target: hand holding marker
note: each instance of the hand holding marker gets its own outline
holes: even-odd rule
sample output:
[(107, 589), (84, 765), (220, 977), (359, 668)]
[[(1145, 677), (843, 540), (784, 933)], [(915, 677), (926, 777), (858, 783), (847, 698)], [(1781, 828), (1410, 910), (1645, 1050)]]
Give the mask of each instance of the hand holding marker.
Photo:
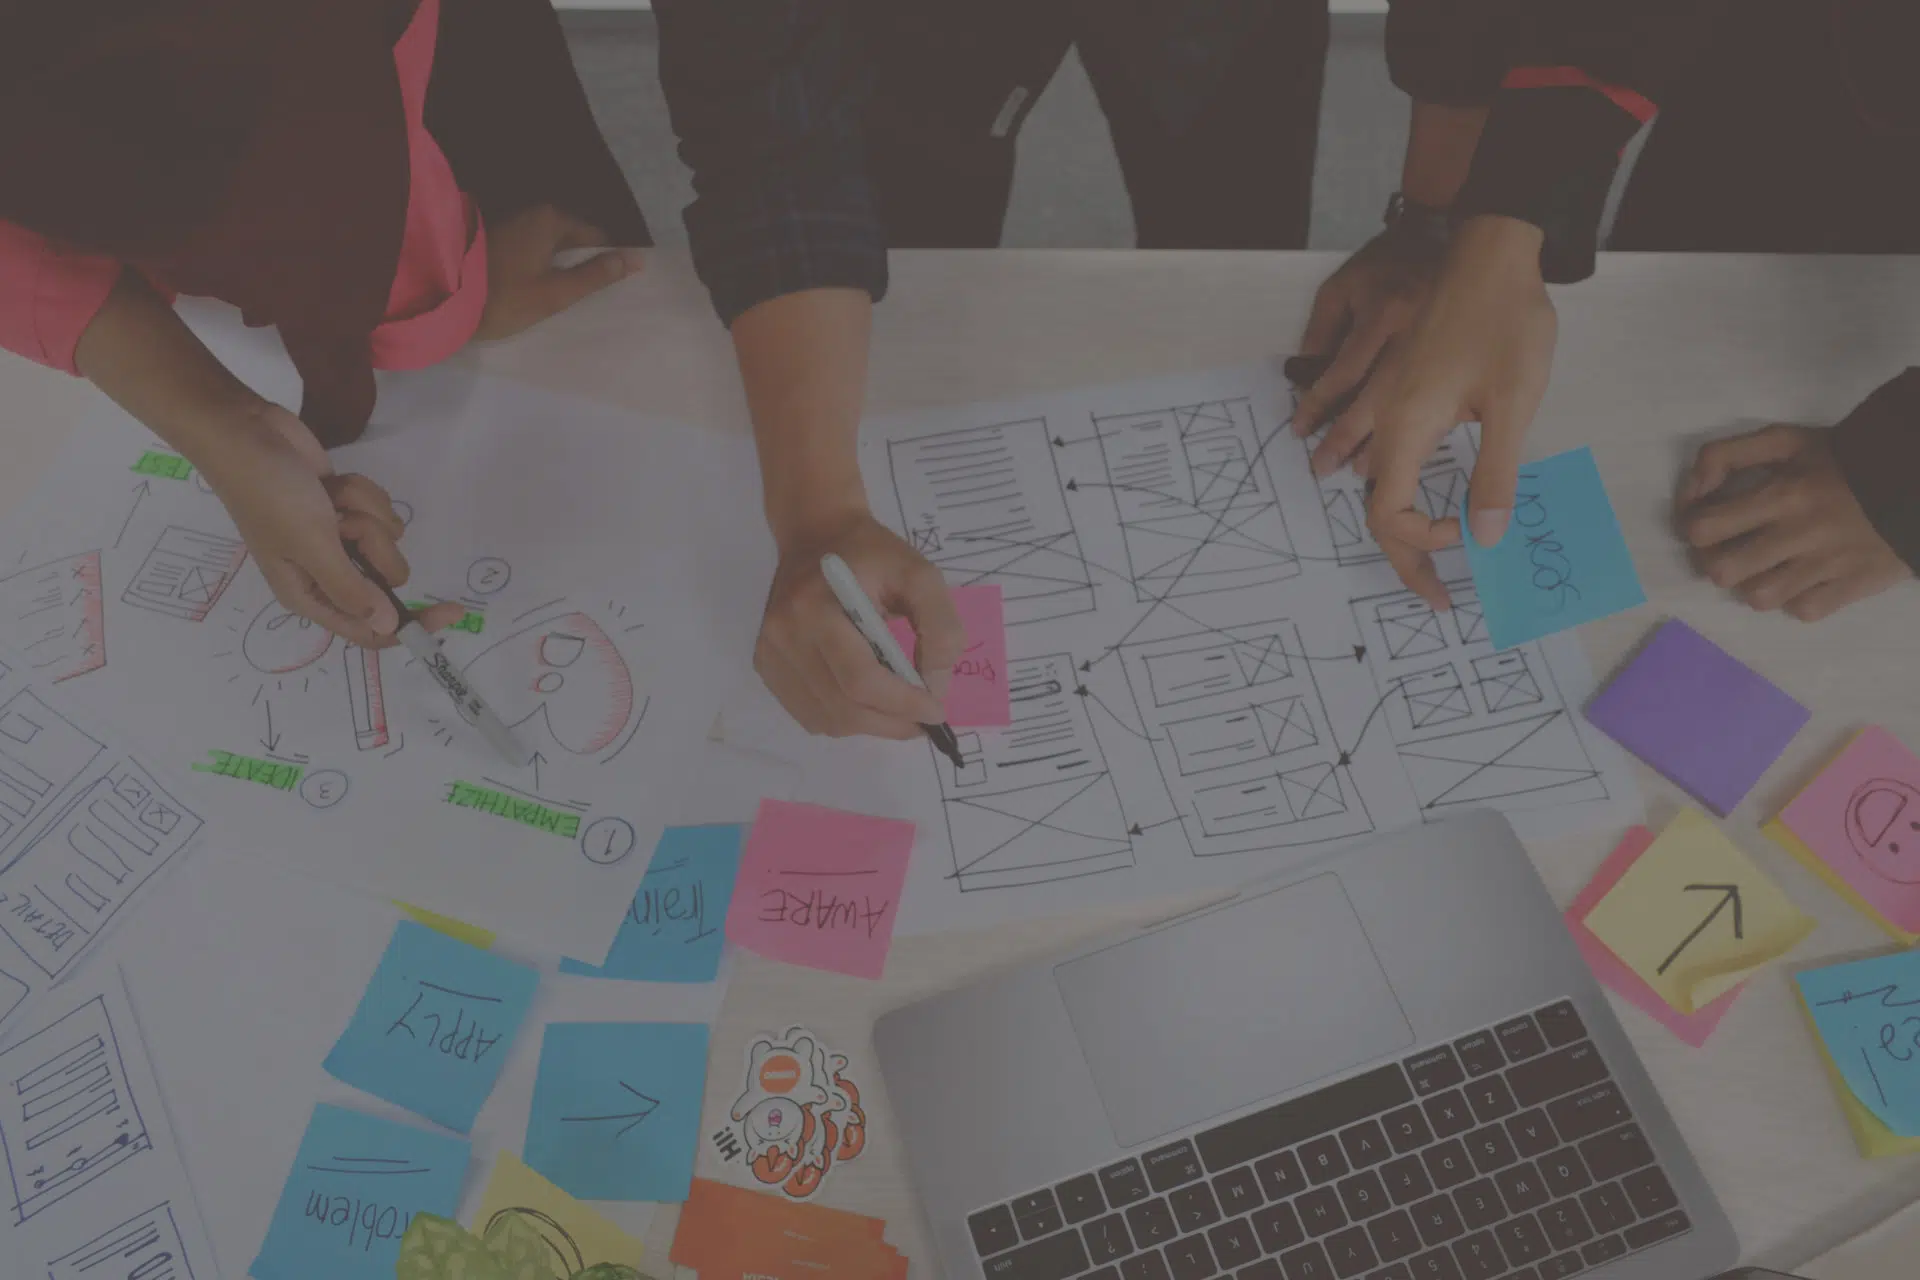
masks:
[[(852, 571), (840, 556), (830, 553), (822, 557), (821, 566), (825, 579), (845, 614), (869, 645), (882, 666), (917, 689), (925, 690), (926, 686), (910, 659), (900, 648), (879, 612), (860, 585)], [(949, 725), (942, 723), (922, 725), (928, 738), (959, 770), (966, 767), (956, 736)]]

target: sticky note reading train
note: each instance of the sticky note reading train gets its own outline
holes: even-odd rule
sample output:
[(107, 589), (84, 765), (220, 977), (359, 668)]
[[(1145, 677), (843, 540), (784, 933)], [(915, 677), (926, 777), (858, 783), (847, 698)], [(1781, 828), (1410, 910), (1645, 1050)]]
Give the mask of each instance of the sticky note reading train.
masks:
[(715, 981), (722, 956), (723, 930), (742, 855), (745, 829), (737, 824), (667, 828), (663, 834), (622, 925), (602, 965), (591, 965), (572, 959), (561, 961), (560, 972), (573, 975), (654, 982), (695, 983)]
[(1920, 952), (1903, 952), (1806, 971), (1796, 975), (1802, 998), (1836, 1070), (1853, 1096), (1896, 1137), (1920, 1137)]
[(1798, 910), (1771, 879), (1699, 811), (1683, 809), (1585, 917), (1587, 928), (1674, 1009), (1692, 1016), (1744, 981), (1754, 970), (1791, 950), (1812, 930), (1814, 922)]
[[(948, 723), (954, 727), (1005, 727), (1011, 724), (1010, 696), (1007, 672), (1007, 643), (1001, 587), (992, 583), (954, 587), (951, 594), (966, 633), (966, 647), (955, 664), (945, 702)], [(914, 632), (906, 618), (893, 618), (887, 623), (895, 639), (909, 656), (916, 656)]]
[(806, 967), (876, 979), (883, 973), (915, 832), (914, 824), (779, 800), (764, 800), (748, 837), (726, 929), (727, 939), (764, 957)]
[(1909, 945), (1920, 941), (1920, 760), (1888, 731), (1876, 726), (1864, 730), (1766, 827), (1766, 831), (1884, 929)]

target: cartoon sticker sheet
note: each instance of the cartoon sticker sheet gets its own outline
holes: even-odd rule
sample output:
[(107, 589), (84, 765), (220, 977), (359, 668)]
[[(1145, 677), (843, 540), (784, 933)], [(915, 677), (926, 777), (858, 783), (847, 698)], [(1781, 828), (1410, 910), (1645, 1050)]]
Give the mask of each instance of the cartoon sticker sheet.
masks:
[(721, 1118), (709, 1124), (708, 1142), (735, 1183), (774, 1189), (795, 1200), (806, 1200), (818, 1193), (835, 1170), (857, 1159), (866, 1147), (868, 1120), (850, 1057), (832, 1051), (819, 1036), (797, 1025), (780, 1034), (762, 1034), (749, 1046), (737, 1096)]

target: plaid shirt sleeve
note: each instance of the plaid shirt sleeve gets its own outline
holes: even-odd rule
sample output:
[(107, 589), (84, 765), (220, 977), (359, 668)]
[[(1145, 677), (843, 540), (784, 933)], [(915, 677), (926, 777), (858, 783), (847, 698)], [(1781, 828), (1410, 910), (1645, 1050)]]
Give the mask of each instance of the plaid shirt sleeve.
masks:
[(859, 287), (879, 301), (888, 287), (885, 239), (867, 172), (860, 118), (872, 75), (847, 15), (851, 0), (654, 0), (660, 39), (660, 73), (682, 158), (692, 171), (695, 196), (684, 215), (696, 268), (724, 324), (772, 297), (822, 287)]

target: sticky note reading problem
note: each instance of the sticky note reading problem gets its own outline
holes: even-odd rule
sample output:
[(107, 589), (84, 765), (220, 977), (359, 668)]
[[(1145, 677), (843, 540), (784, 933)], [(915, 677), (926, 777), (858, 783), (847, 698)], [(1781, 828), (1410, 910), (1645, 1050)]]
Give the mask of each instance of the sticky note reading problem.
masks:
[(521, 1216), (536, 1226), (551, 1225), (559, 1234), (544, 1230), (540, 1233), (556, 1251), (566, 1251), (560, 1260), (569, 1275), (606, 1263), (638, 1268), (643, 1254), (642, 1244), (587, 1205), (567, 1193), (530, 1168), (510, 1150), (499, 1153), (473, 1225), (475, 1232), (484, 1238), (498, 1234), (498, 1223), (506, 1217)]
[[(948, 723), (954, 727), (1005, 727), (1011, 724), (1006, 635), (1001, 587), (993, 583), (952, 587), (951, 594), (966, 634), (966, 646), (952, 669), (952, 681), (944, 701)], [(917, 657), (914, 632), (908, 620), (896, 617), (887, 621), (896, 641), (908, 655)]]
[(1795, 976), (1802, 998), (1837, 1072), (1852, 1095), (1896, 1137), (1920, 1138), (1920, 952), (1903, 952), (1805, 971)]
[(769, 959), (876, 980), (883, 972), (915, 834), (914, 824), (786, 801), (763, 800), (749, 835), (726, 928), (728, 939)]
[(678, 1202), (686, 1199), (699, 1140), (708, 1050), (708, 1027), (700, 1024), (634, 1023), (553, 1023), (545, 1031), (524, 1147), (525, 1163), (571, 1195), (584, 1199)]
[(322, 1103), (314, 1110), (251, 1274), (265, 1280), (392, 1280), (402, 1239), (413, 1216), (421, 1212), (449, 1218), (456, 1208), (471, 1152), (466, 1141)]
[(725, 923), (742, 857), (745, 828), (734, 824), (666, 829), (603, 965), (596, 966), (570, 959), (561, 961), (561, 972), (575, 975), (654, 982), (697, 983), (716, 980), (723, 948)]
[(1792, 950), (1812, 929), (1814, 922), (1798, 910), (1774, 882), (1702, 814), (1683, 809), (1585, 917), (1586, 927), (1673, 1008), (1692, 1016), (1741, 983), (1752, 971)]
[(1886, 729), (1876, 726), (1865, 729), (1764, 829), (1885, 930), (1909, 945), (1920, 941), (1920, 760)]
[(1504, 649), (1644, 604), (1646, 598), (1590, 448), (1583, 447), (1521, 466), (1513, 511), (1507, 530), (1498, 543), (1486, 548), (1469, 535), (1462, 540), (1494, 648)]
[(538, 986), (539, 972), (407, 919), (400, 922), (348, 1026), (324, 1061), (325, 1070), (337, 1079), (462, 1133), (468, 1131), (493, 1087)]

